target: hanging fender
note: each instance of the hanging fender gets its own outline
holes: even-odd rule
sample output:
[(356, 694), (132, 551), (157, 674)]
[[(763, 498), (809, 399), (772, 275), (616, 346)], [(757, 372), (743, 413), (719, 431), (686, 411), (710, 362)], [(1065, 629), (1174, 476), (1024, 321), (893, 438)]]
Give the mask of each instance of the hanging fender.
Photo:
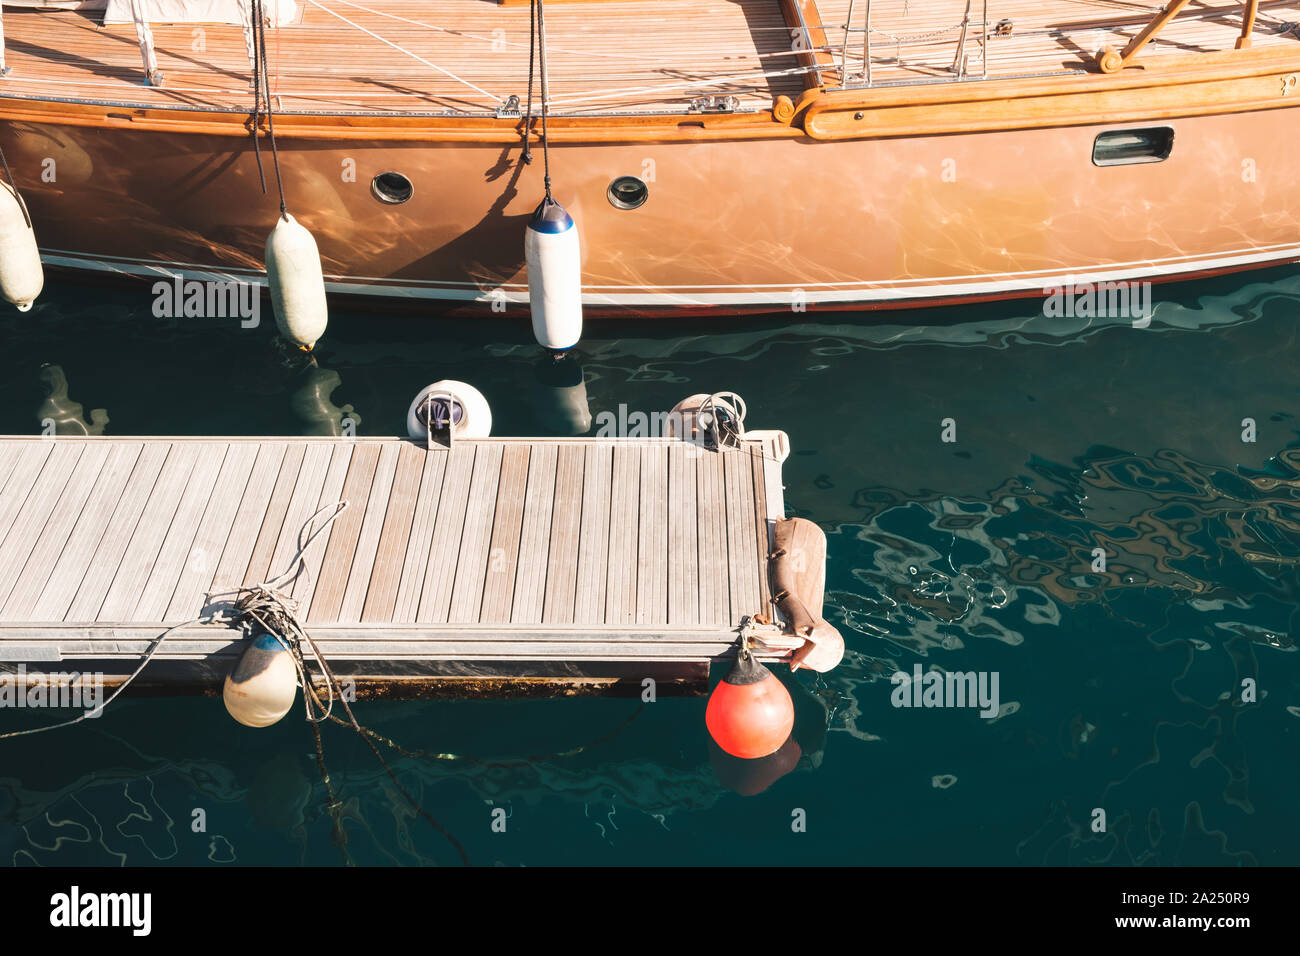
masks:
[(820, 617), (825, 585), (826, 537), (820, 527), (803, 517), (776, 521), (774, 532), (774, 549), (769, 558), (768, 567), (773, 601), (784, 616), (790, 631), (804, 640), (804, 644), (793, 652), (791, 663), (792, 671), (804, 666), (819, 672), (829, 671), (839, 664), (844, 654), (844, 641), (838, 630)]
[(578, 232), (575, 222), (565, 209), (548, 196), (535, 210), (526, 228), (525, 247), (530, 305), (534, 335), (543, 347), (556, 352), (564, 352), (576, 345), (582, 333), (581, 253)]

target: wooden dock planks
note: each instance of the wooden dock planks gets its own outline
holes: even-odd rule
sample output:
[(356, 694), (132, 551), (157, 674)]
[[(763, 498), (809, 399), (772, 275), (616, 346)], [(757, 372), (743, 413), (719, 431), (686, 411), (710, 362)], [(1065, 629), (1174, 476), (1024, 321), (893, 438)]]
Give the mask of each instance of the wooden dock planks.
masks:
[[(399, 440), (63, 438), (0, 438), (0, 659), (8, 660), (35, 641), (66, 656), (88, 651), (127, 660), (169, 626), (228, 609), (236, 588), (273, 580), (298, 603), (307, 627), (331, 655), (378, 662), (455, 659), (703, 662), (726, 651), (744, 617), (765, 612), (767, 523), (781, 514), (779, 466), (757, 441), (718, 453), (674, 440), (500, 439), (457, 441), (448, 449)], [(234, 646), (238, 636), (220, 616), (169, 642), (159, 659), (196, 660)], [(345, 500), (330, 526), (300, 549)]]

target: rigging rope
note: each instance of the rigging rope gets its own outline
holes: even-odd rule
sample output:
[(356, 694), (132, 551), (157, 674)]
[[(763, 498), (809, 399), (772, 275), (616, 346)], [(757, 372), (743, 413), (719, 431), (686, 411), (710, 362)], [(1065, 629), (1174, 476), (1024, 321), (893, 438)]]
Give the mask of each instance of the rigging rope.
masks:
[(416, 60), (434, 70), (464, 85), (486, 97), (499, 105), (503, 105), (504, 101), (499, 97), (485, 90), (471, 82), (421, 57), (417, 54), (357, 24), (325, 6), (316, 0), (305, 0), (305, 1), (359, 31)]
[(530, 0), (530, 31), (528, 97), (527, 116), (525, 124), (525, 150), (523, 158), (525, 163), (531, 163), (532, 159), (528, 141), (530, 135), (534, 70), (534, 50), (536, 49), (540, 70), (541, 114), (542, 118), (542, 142), (544, 166), (544, 184), (546, 199), (552, 201), (551, 180), (549, 169), (549, 142), (547, 125), (549, 110), (549, 92), (543, 0)]
[(274, 123), (269, 80), (265, 33), (265, 18), (261, 0), (251, 0), (251, 14), (253, 21), (253, 35), (254, 57), (253, 78), (255, 89), (254, 119), (252, 132), (262, 192), (266, 193), (265, 179), (262, 167), (258, 134), (260, 123), (260, 105), (263, 93), (265, 94), (269, 141), (271, 148), (279, 198), (281, 218), (286, 215), (287, 210), (274, 130)]
[(250, 45), (250, 53), (252, 60), (252, 75), (254, 91), (254, 105), (250, 133), (251, 133), (258, 171), (260, 188), (264, 196), (266, 192), (266, 184), (260, 150), (259, 132), (261, 109), (260, 99), (262, 86), (261, 80), (258, 35), (256, 25), (259, 14), (259, 0), (250, 0), (249, 12), (250, 24), (249, 34), (246, 38)]
[(547, 200), (551, 200), (551, 180), (549, 170), (549, 140), (547, 126), (549, 107), (549, 84), (546, 49), (546, 40), (543, 7), (543, 0), (535, 0), (537, 12), (538, 32), (538, 43), (541, 78), (542, 136), (544, 167), (544, 185)]
[[(383, 17), (424, 29), (431, 30), (457, 37), (492, 44), (494, 49), (500, 46), (523, 46), (521, 42), (446, 27), (376, 9), (348, 0), (335, 1), (377, 17)], [(831, 46), (804, 48), (797, 50), (779, 50), (767, 52), (738, 53), (730, 47), (719, 51), (705, 49), (695, 51), (696, 56), (721, 56), (729, 60), (790, 56), (799, 56), (822, 50), (831, 51)], [(616, 52), (603, 50), (580, 50), (552, 47), (552, 52), (587, 57), (651, 62), (660, 65), (663, 60), (662, 54), (643, 54)], [(787, 33), (788, 27), (747, 27), (747, 32), (756, 34), (762, 31)], [(694, 38), (709, 38), (710, 32), (705, 29), (693, 29), (692, 34)], [(713, 35), (726, 39), (734, 36), (730, 30), (714, 31)]]
[(529, 58), (527, 92), (527, 102), (524, 123), (524, 149), (521, 159), (526, 164), (531, 164), (532, 160), (531, 141), (532, 112), (533, 89), (535, 70), (534, 62), (535, 46), (535, 16), (532, 0), (530, 0), (529, 19)]

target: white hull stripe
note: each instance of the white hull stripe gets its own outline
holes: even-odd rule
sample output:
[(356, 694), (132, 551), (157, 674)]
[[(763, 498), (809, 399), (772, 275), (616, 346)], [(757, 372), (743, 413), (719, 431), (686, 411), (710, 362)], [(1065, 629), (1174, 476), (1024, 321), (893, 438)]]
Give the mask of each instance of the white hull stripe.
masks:
[[(994, 295), (1002, 293), (1042, 292), (1054, 286), (1137, 280), (1300, 260), (1300, 244), (1285, 244), (1233, 251), (1212, 256), (1146, 260), (1068, 271), (1042, 270), (996, 274), (850, 283), (809, 283), (804, 285), (706, 286), (663, 287), (660, 291), (644, 289), (622, 292), (620, 286), (586, 286), (582, 303), (593, 306), (789, 306), (799, 293), (805, 303), (863, 303)], [(326, 276), (326, 288), (331, 293), (382, 297), (490, 302), (496, 297), (512, 303), (528, 303), (527, 285), (506, 282), (496, 290), (484, 290), (475, 283)], [(65, 250), (43, 250), (42, 261), (51, 266), (160, 279), (181, 278), (214, 281), (266, 282), (263, 271), (111, 256), (88, 256)]]

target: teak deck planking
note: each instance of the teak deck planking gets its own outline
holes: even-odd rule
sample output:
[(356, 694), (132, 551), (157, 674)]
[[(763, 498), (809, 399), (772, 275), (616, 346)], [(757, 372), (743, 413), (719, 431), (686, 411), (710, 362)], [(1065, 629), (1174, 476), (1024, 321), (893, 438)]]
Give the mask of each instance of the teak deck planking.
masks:
[[(737, 96), (740, 110), (768, 109), (780, 94), (796, 99), (807, 84), (841, 85), (839, 48), (844, 42), (850, 0), (638, 0), (617, 2), (555, 4), (546, 14), (553, 112), (558, 116), (629, 112), (684, 113), (693, 98), (708, 94)], [(490, 113), (510, 94), (526, 98), (529, 8), (475, 0), (446, 0), (433, 7), (419, 0), (391, 0), (381, 7), (322, 0), (323, 6), (415, 55), (406, 55), (302, 0), (300, 21), (267, 32), (274, 104), (279, 111), (383, 113)], [(248, 55), (241, 27), (228, 24), (153, 24), (162, 87), (145, 84), (133, 24), (102, 25), (82, 12), (10, 8), (4, 14), (9, 75), (0, 82), (0, 93), (24, 97), (59, 97), (134, 106), (248, 110), (253, 106)], [(1013, 21), (1012, 33), (989, 40), (990, 78), (1082, 71), (1101, 46), (1121, 48), (1156, 14), (1156, 5), (1095, 0), (989, 0), (988, 19)], [(966, 0), (924, 4), (873, 0), (873, 78), (877, 84), (950, 79)], [(1208, 2), (1189, 7), (1164, 28), (1139, 57), (1150, 62), (1179, 54), (1231, 50), (1242, 26), (1243, 3)], [(1278, 27), (1300, 21), (1300, 4), (1293, 0), (1263, 0), (1254, 32), (1254, 47), (1280, 47), (1298, 40)], [(816, 53), (822, 71), (807, 76), (791, 71), (811, 57), (793, 40), (804, 27), (837, 51)], [(847, 68), (850, 78), (862, 70), (862, 33), (849, 33)], [(966, 44), (970, 73), (982, 71), (978, 26), (972, 25)], [(864, 26), (866, 3), (855, 2), (852, 27)], [(970, 6), (974, 25), (984, 13), (978, 0)]]

